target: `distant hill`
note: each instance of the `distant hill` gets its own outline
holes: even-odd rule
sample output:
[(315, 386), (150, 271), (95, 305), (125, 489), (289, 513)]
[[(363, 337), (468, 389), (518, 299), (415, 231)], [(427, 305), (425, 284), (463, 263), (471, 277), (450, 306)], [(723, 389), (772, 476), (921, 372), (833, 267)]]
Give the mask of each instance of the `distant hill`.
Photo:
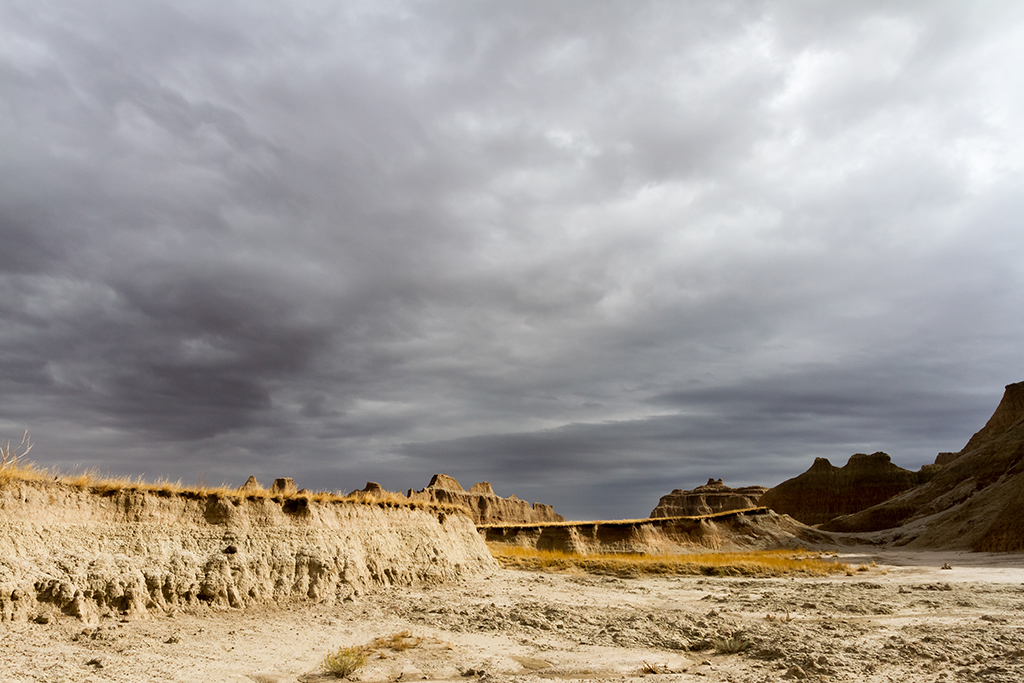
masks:
[(941, 454), (936, 462), (947, 462), (929, 481), (864, 510), (831, 520), (822, 526), (822, 530), (841, 532), (879, 532), (878, 541), (901, 546), (959, 549), (978, 551), (1024, 551), (1024, 382), (1007, 385), (1003, 398), (986, 425), (972, 437), (964, 448), (955, 455)]
[(650, 518), (659, 518), (683, 516), (699, 516), (735, 510), (743, 510), (758, 507), (758, 499), (768, 490), (761, 486), (742, 487), (735, 489), (724, 485), (722, 480), (710, 478), (706, 484), (691, 490), (676, 489), (661, 498), (658, 504), (650, 514)]
[(505, 498), (495, 495), (490, 482), (481, 482), (473, 485), (469, 491), (465, 490), (455, 478), (445, 474), (435, 474), (426, 488), (418, 491), (410, 489), (406, 495), (409, 499), (463, 506), (469, 511), (476, 524), (526, 523), (537, 522), (564, 522), (564, 517), (554, 512), (553, 507), (542, 503), (531, 503), (519, 499), (514, 495)]
[(824, 458), (817, 458), (807, 471), (767, 491), (757, 503), (782, 514), (787, 514), (804, 524), (813, 525), (824, 523), (838, 516), (850, 514), (882, 502), (923, 482), (931, 471), (915, 472), (901, 468), (891, 462), (890, 456), (882, 451), (871, 454), (853, 454), (845, 466), (837, 467)]

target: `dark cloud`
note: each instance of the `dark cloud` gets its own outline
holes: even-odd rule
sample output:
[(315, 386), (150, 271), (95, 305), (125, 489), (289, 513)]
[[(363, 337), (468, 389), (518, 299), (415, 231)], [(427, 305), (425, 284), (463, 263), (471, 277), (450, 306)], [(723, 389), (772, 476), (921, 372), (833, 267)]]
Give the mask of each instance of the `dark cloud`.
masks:
[(576, 517), (646, 514), (666, 491), (721, 476), (731, 483), (775, 483), (803, 470), (818, 455), (840, 462), (856, 450), (887, 450), (900, 465), (918, 467), (940, 450), (958, 449), (982, 423), (1019, 366), (1024, 271), (1019, 231), (1021, 158), (1020, 10), (1013, 4), (921, 4), (500, 2), (218, 4), (105, 2), (87, 9), (45, 0), (0, 8), (0, 429), (16, 436), (30, 426), (43, 464), (95, 467), (135, 475), (231, 481), (289, 475), (314, 487), (349, 490), (372, 478), (393, 489), (423, 486), (436, 470), (557, 506)]

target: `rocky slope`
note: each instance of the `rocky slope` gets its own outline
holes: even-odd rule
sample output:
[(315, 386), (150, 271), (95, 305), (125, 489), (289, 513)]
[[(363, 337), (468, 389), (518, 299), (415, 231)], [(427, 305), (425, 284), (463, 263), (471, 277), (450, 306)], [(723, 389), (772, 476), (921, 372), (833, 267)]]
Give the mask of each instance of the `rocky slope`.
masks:
[(488, 482), (476, 483), (468, 492), (453, 478), (445, 474), (435, 474), (426, 488), (418, 491), (410, 490), (406, 495), (410, 500), (461, 506), (469, 510), (476, 524), (556, 522), (565, 521), (562, 516), (554, 512), (552, 506), (539, 503), (531, 504), (512, 495), (507, 498), (497, 496)]
[(55, 482), (10, 480), (0, 483), (0, 621), (33, 618), (50, 609), (94, 622), (102, 614), (164, 612), (186, 605), (240, 607), (267, 602), (299, 600), (331, 604), (385, 586), (444, 581), (492, 570), (496, 565), (470, 519), (462, 513), (419, 506), (368, 505), (298, 496), (169, 494), (127, 489), (98, 492)]
[(947, 462), (930, 481), (865, 510), (833, 520), (822, 528), (839, 532), (871, 532), (888, 530), (877, 535), (877, 541), (916, 547), (960, 549), (979, 551), (1024, 551), (1024, 382), (1006, 385), (1004, 396), (986, 425), (973, 436), (962, 450), (951, 459), (947, 453), (939, 456)]
[(871, 454), (853, 454), (844, 467), (835, 467), (826, 458), (816, 458), (810, 469), (795, 478), (790, 479), (767, 491), (759, 500), (759, 504), (810, 525), (822, 524), (838, 516), (853, 513), (879, 503), (916, 486), (928, 475), (931, 471), (915, 472), (901, 468), (892, 463), (889, 455), (882, 452)]
[(720, 512), (753, 508), (759, 506), (758, 501), (768, 488), (760, 486), (751, 486), (734, 489), (724, 485), (721, 479), (716, 480), (710, 478), (706, 484), (691, 490), (676, 489), (661, 498), (657, 506), (650, 514), (651, 518), (707, 515)]
[(508, 524), (481, 526), (480, 531), (489, 543), (590, 555), (609, 553), (643, 554), (684, 553), (707, 549), (735, 551), (806, 547), (811, 548), (835, 547), (837, 539), (782, 515), (761, 508), (743, 512), (734, 511), (699, 517), (682, 517), (590, 522), (568, 522), (560, 524)]

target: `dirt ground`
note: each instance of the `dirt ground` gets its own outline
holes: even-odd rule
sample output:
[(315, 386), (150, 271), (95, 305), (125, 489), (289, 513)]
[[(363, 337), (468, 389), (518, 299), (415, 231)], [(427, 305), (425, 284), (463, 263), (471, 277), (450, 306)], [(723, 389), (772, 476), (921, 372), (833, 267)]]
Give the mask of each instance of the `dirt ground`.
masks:
[[(0, 624), (0, 681), (78, 682), (83, 681), (225, 681), (275, 683), (326, 681), (318, 667), (327, 652), (407, 630), (422, 641), (405, 651), (380, 650), (352, 677), (365, 682), (451, 680), (538, 683), (544, 680), (689, 681), (941, 681), (1024, 681), (1024, 556), (957, 553), (877, 552), (840, 557), (853, 566), (877, 564), (868, 570), (825, 578), (765, 579), (681, 577), (629, 579), (586, 575), (542, 574), (508, 570), (460, 584), (390, 590), (331, 607), (311, 605), (238, 610), (185, 612), (124, 621), (112, 616), (93, 629), (62, 615), (45, 623)], [(729, 637), (743, 652), (717, 652)]]

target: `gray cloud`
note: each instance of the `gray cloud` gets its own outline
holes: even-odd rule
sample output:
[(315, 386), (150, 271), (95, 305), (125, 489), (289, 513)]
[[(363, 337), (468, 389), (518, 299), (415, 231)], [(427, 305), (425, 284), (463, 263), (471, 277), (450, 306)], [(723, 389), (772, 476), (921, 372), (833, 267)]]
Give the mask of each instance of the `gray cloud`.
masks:
[(854, 451), (882, 449), (912, 467), (961, 445), (982, 424), (1020, 364), (1022, 291), (1021, 170), (1020, 10), (1013, 3), (860, 3), (356, 3), (296, 2), (287, 5), (111, 2), (84, 10), (56, 2), (8, 3), (0, 12), (0, 430), (16, 436), (28, 425), (42, 464), (194, 480), (291, 475), (313, 487), (348, 490), (372, 478), (391, 488), (421, 487), (435, 470), (555, 505), (575, 517), (645, 515), (664, 492), (723, 475), (730, 483), (778, 483), (822, 455), (839, 462)]

